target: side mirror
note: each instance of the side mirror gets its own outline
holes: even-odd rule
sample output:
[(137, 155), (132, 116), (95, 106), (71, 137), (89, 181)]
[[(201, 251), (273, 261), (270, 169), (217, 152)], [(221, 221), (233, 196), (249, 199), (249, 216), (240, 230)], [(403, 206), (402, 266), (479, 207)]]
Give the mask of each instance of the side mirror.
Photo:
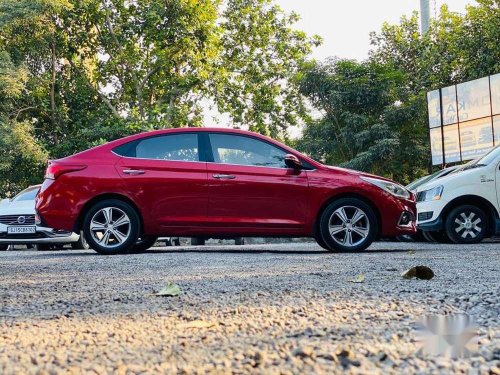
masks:
[(302, 165), (300, 160), (295, 155), (291, 154), (287, 154), (284, 159), (285, 163), (288, 168), (298, 169), (302, 169)]

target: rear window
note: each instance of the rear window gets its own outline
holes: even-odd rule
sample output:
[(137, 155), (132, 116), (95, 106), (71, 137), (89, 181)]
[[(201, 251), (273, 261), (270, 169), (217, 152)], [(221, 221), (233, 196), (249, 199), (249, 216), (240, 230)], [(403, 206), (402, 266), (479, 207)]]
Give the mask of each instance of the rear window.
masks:
[(117, 147), (113, 150), (117, 155), (135, 158), (158, 160), (181, 161), (199, 161), (198, 137), (197, 133), (187, 133), (185, 134), (176, 134), (157, 136), (141, 139)]

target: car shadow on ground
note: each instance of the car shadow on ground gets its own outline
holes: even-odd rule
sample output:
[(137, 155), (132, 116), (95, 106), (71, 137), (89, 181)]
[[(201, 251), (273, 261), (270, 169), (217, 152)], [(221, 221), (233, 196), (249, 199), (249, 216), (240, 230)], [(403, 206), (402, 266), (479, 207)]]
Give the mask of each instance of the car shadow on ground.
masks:
[[(211, 248), (187, 248), (171, 249), (155, 248), (142, 253), (134, 253), (115, 255), (118, 256), (133, 256), (142, 255), (144, 256), (156, 254), (208, 254), (212, 253), (219, 254), (269, 254), (292, 255), (326, 255), (339, 256), (358, 255), (378, 253), (401, 253), (408, 252), (408, 249), (383, 249), (369, 250), (359, 253), (335, 253), (320, 249), (316, 250), (302, 250), (298, 249), (291, 250), (259, 249), (241, 249), (243, 250), (223, 248), (219, 249)], [(40, 259), (47, 259), (73, 257), (88, 256), (102, 256), (91, 250), (62, 250), (55, 252), (37, 252), (34, 256)]]

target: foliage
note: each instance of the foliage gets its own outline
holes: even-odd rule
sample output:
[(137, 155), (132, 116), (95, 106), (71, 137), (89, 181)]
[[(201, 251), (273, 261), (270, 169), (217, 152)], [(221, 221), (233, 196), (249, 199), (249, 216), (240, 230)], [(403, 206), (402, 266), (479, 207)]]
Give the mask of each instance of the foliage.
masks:
[(479, 0), (477, 6), (468, 6), (465, 15), (450, 12), (446, 6), (442, 7), (439, 17), (433, 21), (429, 30), (425, 35), (420, 35), (418, 13), (402, 18), (400, 23), (395, 25), (384, 24), (380, 32), (371, 34), (373, 48), (367, 61), (360, 63), (342, 60), (335, 60), (309, 67), (301, 85), (301, 90), (321, 113), (321, 118), (307, 123), (303, 136), (297, 143), (302, 150), (323, 161), (388, 176), (406, 183), (428, 171), (429, 156), (426, 92), (434, 89), (500, 72), (500, 21), (498, 0)]
[[(230, 118), (231, 124), (286, 138), (286, 125), (298, 123), (305, 115), (303, 100), (299, 94), (297, 76), (312, 47), (320, 41), (292, 28), (298, 16), (286, 14), (270, 0), (144, 0), (134, 2), (123, 0), (0, 0), (0, 50), (15, 67), (22, 67), (26, 78), (8, 108), (0, 108), (4, 127), (12, 126), (12, 134), (18, 122), (40, 144), (40, 148), (48, 150), (51, 158), (61, 157), (111, 139), (145, 130), (168, 127), (202, 126), (205, 103), (211, 103)], [(6, 74), (0, 76), (0, 87), (8, 84), (15, 90)], [(0, 183), (5, 182), (7, 177), (0, 177)], [(12, 147), (20, 149), (24, 146), (20, 144)]]
[(0, 52), (0, 177), (0, 193), (11, 195), (31, 184), (39, 182), (39, 175), (46, 162), (47, 155), (33, 134), (33, 124), (27, 121), (18, 122), (19, 113), (24, 109), (16, 107), (16, 103), (25, 88), (25, 84), (28, 78), (28, 71), (23, 67), (16, 67), (11, 60), (9, 55), (5, 52)]

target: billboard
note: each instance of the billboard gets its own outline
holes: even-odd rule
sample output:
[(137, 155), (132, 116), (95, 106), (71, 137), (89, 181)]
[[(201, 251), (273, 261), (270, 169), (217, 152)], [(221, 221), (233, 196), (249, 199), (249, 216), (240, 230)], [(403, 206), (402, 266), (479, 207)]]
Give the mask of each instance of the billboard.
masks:
[(432, 158), (432, 164), (436, 165), (466, 161), (473, 159), (484, 154), (492, 147), (500, 144), (500, 73), (494, 75), (442, 88), (427, 93), (430, 139)]

